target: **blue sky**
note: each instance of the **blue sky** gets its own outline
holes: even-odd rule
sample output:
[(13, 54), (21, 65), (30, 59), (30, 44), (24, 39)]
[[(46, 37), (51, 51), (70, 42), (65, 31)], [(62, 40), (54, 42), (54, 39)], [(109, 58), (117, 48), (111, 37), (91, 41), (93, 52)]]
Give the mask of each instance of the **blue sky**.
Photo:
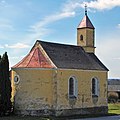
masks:
[(100, 59), (108, 68), (110, 70), (109, 74), (109, 78), (120, 78), (120, 0), (20, 0), (18, 3), (18, 0), (0, 0), (0, 52), (1, 56), (6, 50), (8, 53), (10, 62), (10, 66), (12, 66), (21, 60), (30, 50), (34, 44), (37, 39), (51, 42), (55, 42), (67, 44), (72, 44), (76, 45), (76, 29), (79, 23), (82, 19), (84, 15), (84, 5), (87, 4), (88, 8), (88, 15), (93, 24), (96, 29), (95, 34), (95, 38), (96, 54)]

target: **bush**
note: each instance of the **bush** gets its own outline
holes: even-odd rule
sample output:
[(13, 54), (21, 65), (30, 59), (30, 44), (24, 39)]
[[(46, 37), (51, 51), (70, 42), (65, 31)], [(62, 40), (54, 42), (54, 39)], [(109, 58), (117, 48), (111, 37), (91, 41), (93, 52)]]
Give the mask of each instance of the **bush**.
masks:
[(117, 92), (108, 92), (108, 102), (111, 103), (116, 103), (118, 100), (119, 96)]

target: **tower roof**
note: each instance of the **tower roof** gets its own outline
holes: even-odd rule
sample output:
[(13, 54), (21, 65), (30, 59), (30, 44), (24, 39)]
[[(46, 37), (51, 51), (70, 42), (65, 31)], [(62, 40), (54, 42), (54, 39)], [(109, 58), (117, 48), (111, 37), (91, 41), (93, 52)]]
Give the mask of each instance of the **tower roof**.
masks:
[(90, 28), (94, 29), (94, 27), (92, 23), (87, 15), (86, 13), (84, 17), (78, 26), (77, 28)]
[(78, 28), (90, 28), (94, 29), (94, 27), (89, 18), (87, 15), (87, 5), (85, 5), (85, 16), (84, 17), (78, 26)]

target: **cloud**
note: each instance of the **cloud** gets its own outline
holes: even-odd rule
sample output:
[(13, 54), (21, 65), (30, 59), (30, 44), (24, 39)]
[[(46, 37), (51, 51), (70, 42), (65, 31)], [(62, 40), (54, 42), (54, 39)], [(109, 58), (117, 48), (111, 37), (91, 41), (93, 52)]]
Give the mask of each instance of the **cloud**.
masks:
[(120, 24), (118, 24), (117, 27), (120, 28)]
[(90, 8), (93, 8), (99, 10), (111, 9), (115, 7), (120, 6), (120, 0), (93, 0), (95, 1), (92, 0), (88, 2), (83, 2), (83, 4), (81, 5), (88, 4), (86, 5)]
[(87, 4), (89, 12), (90, 10), (91, 12), (91, 7), (93, 9), (100, 10), (111, 9), (115, 7), (120, 6), (120, 0), (89, 0), (89, 2), (86, 1), (88, 0), (76, 0), (72, 1), (74, 0), (70, 0), (66, 2), (63, 7), (63, 11), (71, 12), (75, 11), (74, 12), (81, 8), (84, 8), (85, 4)]
[(69, 0), (71, 1), (67, 1), (63, 6), (63, 7), (62, 11), (67, 12), (75, 12), (78, 7), (79, 10), (82, 6), (82, 0), (81, 1), (77, 0), (72, 1), (74, 0)]
[(26, 38), (25, 42), (26, 41), (30, 40), (28, 41), (35, 39), (39, 39), (41, 36), (51, 33), (51, 30), (47, 28), (47, 24), (48, 26), (49, 24), (54, 22), (57, 21), (61, 20), (62, 19), (75, 16), (75, 12), (73, 11), (64, 11), (63, 8), (60, 12), (52, 14), (48, 16), (47, 16), (41, 20), (30, 26), (28, 30), (29, 32), (30, 33), (26, 36), (25, 40)]
[[(30, 26), (30, 27), (29, 31), (34, 32), (32, 33), (38, 34), (38, 31), (40, 31), (38, 36), (42, 35), (41, 34), (40, 32), (42, 31), (42, 32), (44, 36), (45, 31), (44, 33), (43, 31), (47, 30), (49, 29), (45, 29), (47, 25), (54, 22), (65, 18), (72, 17), (76, 15), (76, 11), (79, 9), (83, 8), (85, 5), (86, 3), (89, 8), (93, 8), (98, 10), (111, 9), (117, 6), (120, 6), (120, 0), (93, 0), (95, 1), (91, 0), (88, 2), (84, 2), (84, 0), (68, 0), (61, 8), (61, 10), (57, 13), (55, 13), (45, 17), (44, 19), (35, 23), (34, 25)], [(39, 30), (41, 29), (41, 31)]]
[(29, 48), (31, 46), (21, 43), (16, 43), (18, 44), (10, 45), (6, 44), (5, 47), (8, 48), (13, 48), (18, 49)]
[(70, 17), (75, 15), (75, 12), (61, 12), (63, 13), (59, 13), (51, 15), (50, 15), (46, 17), (41, 21), (38, 22), (31, 26), (30, 27), (29, 31), (36, 32), (40, 30), (41, 28), (42, 30), (42, 31), (47, 29), (43, 28), (48, 24), (49, 24), (62, 19), (65, 18)]
[(46, 25), (55, 21), (61, 20), (61, 19), (73, 16), (75, 15), (75, 12), (64, 12), (60, 13), (52, 15), (46, 17), (41, 21), (40, 21), (34, 25), (30, 27), (33, 28), (31, 29), (37, 30), (41, 27), (45, 26)]
[(1, 0), (0, 2), (0, 6), (5, 6), (6, 5), (6, 1), (5, 0)]

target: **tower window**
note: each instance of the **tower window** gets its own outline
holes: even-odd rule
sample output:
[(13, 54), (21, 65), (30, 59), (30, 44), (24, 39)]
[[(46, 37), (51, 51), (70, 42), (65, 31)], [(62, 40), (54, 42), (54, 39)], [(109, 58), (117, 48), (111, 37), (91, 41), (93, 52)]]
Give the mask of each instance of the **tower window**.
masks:
[(80, 40), (83, 41), (83, 35), (80, 35)]

